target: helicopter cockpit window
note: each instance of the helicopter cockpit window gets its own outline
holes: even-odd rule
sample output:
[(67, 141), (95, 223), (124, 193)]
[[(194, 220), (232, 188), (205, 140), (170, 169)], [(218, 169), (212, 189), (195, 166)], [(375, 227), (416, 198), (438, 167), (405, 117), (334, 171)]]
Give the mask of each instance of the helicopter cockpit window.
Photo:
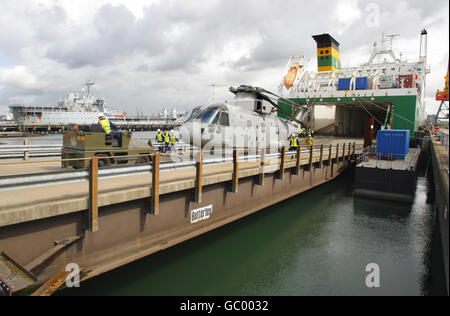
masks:
[(219, 119), (219, 124), (223, 126), (229, 126), (229, 114), (226, 112), (221, 112), (220, 121)]
[(201, 120), (202, 123), (212, 124), (217, 123), (218, 117), (219, 109), (208, 109), (199, 114), (200, 115), (196, 118), (200, 120)]
[(198, 110), (197, 112), (194, 108), (194, 111), (193, 109), (189, 116), (186, 120), (186, 122), (192, 121), (193, 120), (197, 117), (198, 113)]

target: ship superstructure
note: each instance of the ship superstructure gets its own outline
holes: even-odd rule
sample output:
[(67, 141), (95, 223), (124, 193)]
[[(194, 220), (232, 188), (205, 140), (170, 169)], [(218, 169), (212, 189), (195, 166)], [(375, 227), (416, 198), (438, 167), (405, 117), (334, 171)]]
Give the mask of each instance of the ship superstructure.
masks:
[[(423, 30), (421, 34), (420, 47), (420, 55), (417, 61), (408, 61), (402, 56), (396, 56), (392, 49), (392, 42), (397, 35), (382, 35), (381, 45), (374, 44), (373, 51), (367, 63), (354, 67), (341, 68), (340, 44), (330, 34), (325, 34), (313, 36), (317, 44), (317, 58), (318, 70), (315, 72), (305, 69), (304, 56), (295, 56), (290, 58), (285, 71), (286, 75), (279, 85), (279, 94), (299, 104), (308, 106), (310, 110), (308, 115), (302, 118), (306, 124), (317, 130), (321, 130), (340, 135), (352, 135), (361, 134), (367, 117), (375, 119), (375, 129), (391, 128), (400, 129), (409, 129), (413, 136), (416, 129), (424, 123), (426, 80), (426, 75), (431, 71), (427, 64), (427, 31)], [(286, 102), (280, 102), (280, 106), (295, 115), (295, 108)]]
[(118, 116), (123, 118), (124, 114), (116, 111), (109, 111), (103, 98), (96, 97), (90, 94), (90, 89), (94, 82), (89, 80), (86, 84), (87, 88), (87, 94), (85, 88), (80, 92), (74, 92), (68, 93), (66, 97), (55, 106), (47, 105), (40, 106), (34, 105), (10, 105), (9, 107), (16, 123), (26, 126), (41, 125), (59, 125), (82, 124), (93, 124), (97, 122), (98, 118), (98, 113), (102, 112), (111, 117)]

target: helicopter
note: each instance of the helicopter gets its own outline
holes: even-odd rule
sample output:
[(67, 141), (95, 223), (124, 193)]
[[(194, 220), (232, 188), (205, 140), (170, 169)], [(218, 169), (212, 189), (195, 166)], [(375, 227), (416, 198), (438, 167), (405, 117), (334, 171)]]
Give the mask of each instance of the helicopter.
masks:
[[(262, 88), (242, 85), (237, 87), (230, 87), (229, 91), (235, 95), (234, 99), (221, 102), (215, 102), (209, 105), (195, 107), (182, 126), (171, 131), (176, 138), (204, 150), (211, 150), (241, 148), (247, 149), (268, 148), (272, 151), (276, 151), (283, 146), (288, 145), (288, 140), (292, 133), (296, 135), (305, 124), (304, 119), (309, 110), (307, 106), (298, 105), (289, 100), (283, 99), (285, 104), (291, 103), (294, 115), (290, 114), (272, 100), (280, 97)], [(276, 113), (281, 113), (290, 119), (279, 117)]]

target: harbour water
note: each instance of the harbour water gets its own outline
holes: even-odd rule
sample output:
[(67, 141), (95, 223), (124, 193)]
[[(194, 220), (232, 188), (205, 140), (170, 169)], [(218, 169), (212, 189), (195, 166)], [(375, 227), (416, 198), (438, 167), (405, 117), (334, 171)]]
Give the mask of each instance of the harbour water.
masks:
[[(347, 172), (335, 180), (226, 226), (83, 283), (77, 288), (62, 290), (59, 295), (172, 295), (180, 296), (225, 295), (247, 296), (310, 295), (439, 295), (445, 293), (444, 285), (435, 280), (441, 280), (438, 247), (432, 247), (433, 207), (426, 202), (429, 190), (427, 177), (419, 177), (415, 201), (412, 205), (356, 197), (352, 195), (353, 173)], [(366, 287), (366, 265), (376, 263), (380, 268), (380, 288), (370, 288)]]

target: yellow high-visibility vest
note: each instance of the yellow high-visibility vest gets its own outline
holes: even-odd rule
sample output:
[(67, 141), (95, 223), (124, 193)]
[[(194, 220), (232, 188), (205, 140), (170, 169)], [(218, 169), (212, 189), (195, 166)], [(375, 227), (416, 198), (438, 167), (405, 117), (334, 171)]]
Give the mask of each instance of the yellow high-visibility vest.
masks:
[(175, 145), (177, 142), (177, 140), (174, 136), (171, 140), (172, 145)]
[(290, 146), (293, 147), (298, 147), (297, 138), (291, 138), (290, 141)]
[(308, 137), (306, 140), (306, 144), (308, 145), (312, 145), (313, 144), (313, 140), (312, 137)]
[(110, 124), (108, 120), (107, 119), (103, 119), (102, 121), (101, 119), (101, 123), (102, 129), (106, 132), (104, 133), (109, 134), (111, 131)]
[(163, 138), (162, 133), (157, 133), (157, 141), (159, 142), (163, 142)]
[(168, 134), (166, 133), (164, 134), (163, 135), (165, 143), (169, 143), (170, 142), (170, 138)]

